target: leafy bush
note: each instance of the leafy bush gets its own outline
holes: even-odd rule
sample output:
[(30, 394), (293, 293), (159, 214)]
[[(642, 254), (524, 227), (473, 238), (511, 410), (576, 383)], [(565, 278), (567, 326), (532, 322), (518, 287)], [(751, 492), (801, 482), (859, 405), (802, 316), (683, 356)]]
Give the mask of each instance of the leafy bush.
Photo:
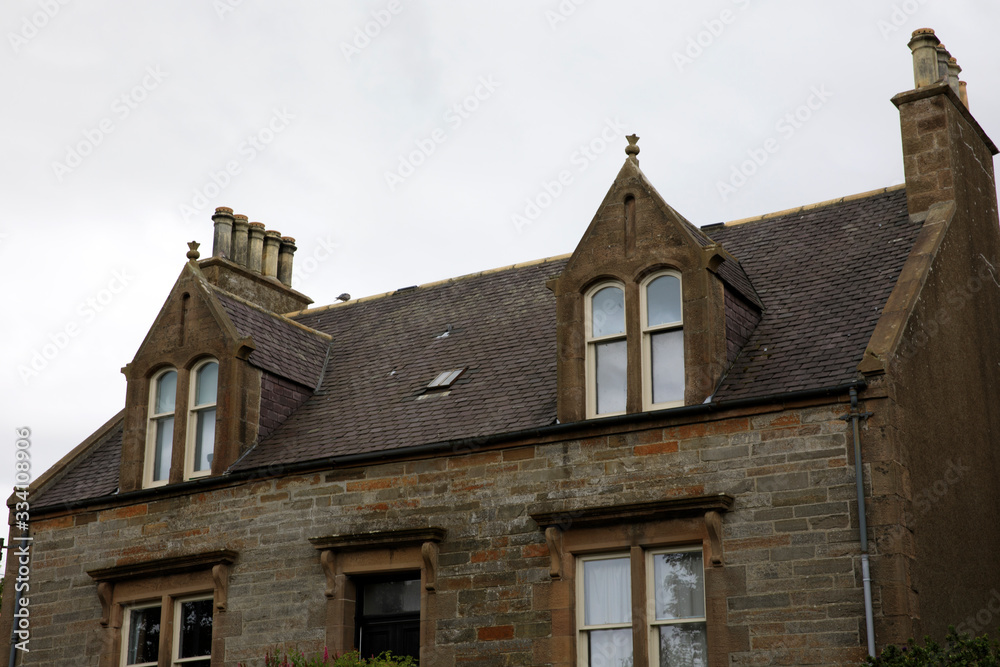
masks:
[(991, 642), (986, 634), (979, 637), (957, 634), (954, 627), (950, 627), (944, 647), (926, 636), (924, 646), (917, 646), (912, 638), (904, 647), (889, 646), (876, 658), (869, 657), (861, 664), (870, 667), (1000, 667), (1000, 645), (995, 641)]
[[(264, 667), (416, 667), (417, 663), (412, 657), (406, 657), (395, 656), (388, 652), (375, 657), (367, 658), (361, 658), (357, 652), (352, 652), (331, 658), (325, 649), (322, 655), (317, 654), (311, 657), (297, 651), (290, 653), (282, 652), (280, 656), (267, 654), (265, 658)], [(239, 667), (248, 667), (241, 662)]]

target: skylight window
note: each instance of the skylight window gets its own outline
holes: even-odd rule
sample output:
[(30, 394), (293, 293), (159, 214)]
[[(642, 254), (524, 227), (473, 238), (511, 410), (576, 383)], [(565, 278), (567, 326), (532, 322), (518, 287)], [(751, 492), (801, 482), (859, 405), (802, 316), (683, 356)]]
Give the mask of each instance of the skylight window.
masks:
[(445, 389), (450, 387), (462, 373), (466, 369), (451, 370), (443, 372), (436, 377), (427, 385), (427, 389)]

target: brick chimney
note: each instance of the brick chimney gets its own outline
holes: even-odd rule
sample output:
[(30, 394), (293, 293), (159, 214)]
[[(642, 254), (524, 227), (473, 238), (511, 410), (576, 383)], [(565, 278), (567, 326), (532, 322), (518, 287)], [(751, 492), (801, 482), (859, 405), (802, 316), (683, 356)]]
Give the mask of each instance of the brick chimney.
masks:
[(247, 216), (233, 213), (232, 208), (218, 207), (212, 217), (214, 228), (212, 257), (198, 263), (207, 280), (222, 289), (273, 312), (286, 313), (300, 310), (311, 304), (312, 300), (292, 288), (293, 254), (296, 248), (292, 237), (283, 237), (279, 231), (266, 230), (261, 222), (249, 222)]
[(936, 203), (954, 200), (959, 205), (991, 209), (996, 216), (996, 199), (992, 156), (999, 151), (969, 111), (964, 83), (959, 80), (961, 68), (930, 28), (915, 30), (909, 43), (913, 58), (915, 89), (895, 96), (892, 100), (900, 111), (905, 176), (909, 211), (911, 215), (924, 213)]

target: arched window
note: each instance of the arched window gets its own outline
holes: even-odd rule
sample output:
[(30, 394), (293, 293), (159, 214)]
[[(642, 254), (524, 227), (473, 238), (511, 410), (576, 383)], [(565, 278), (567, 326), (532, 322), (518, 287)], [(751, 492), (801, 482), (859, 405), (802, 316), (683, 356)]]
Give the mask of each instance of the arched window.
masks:
[(586, 299), (587, 313), (588, 412), (593, 416), (623, 413), (626, 408), (627, 386), (627, 352), (624, 291), (621, 285), (605, 283), (597, 286), (589, 292)]
[(189, 435), (187, 439), (185, 478), (191, 478), (210, 474), (214, 453), (216, 425), (216, 413), (218, 382), (218, 362), (214, 360), (206, 360), (195, 366), (192, 373), (190, 412), (188, 420)]
[(643, 283), (641, 291), (642, 297), (641, 310), (642, 316), (644, 409), (672, 407), (683, 404), (685, 387), (683, 319), (680, 276), (672, 271), (653, 275)]
[(145, 464), (147, 486), (155, 486), (167, 483), (170, 471), (175, 415), (175, 407), (177, 384), (177, 371), (171, 368), (163, 370), (154, 376), (151, 385), (149, 413), (149, 426), (147, 430), (147, 453)]

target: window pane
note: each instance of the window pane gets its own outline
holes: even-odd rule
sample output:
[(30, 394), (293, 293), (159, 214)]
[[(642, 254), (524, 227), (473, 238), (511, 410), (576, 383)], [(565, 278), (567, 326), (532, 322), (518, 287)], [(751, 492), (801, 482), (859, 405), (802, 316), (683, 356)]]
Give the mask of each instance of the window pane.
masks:
[(626, 378), (627, 344), (624, 339), (595, 345), (596, 359), (596, 414), (605, 414), (624, 411), (626, 406), (627, 382)]
[(684, 363), (683, 330), (677, 330), (656, 333), (651, 335), (651, 363), (653, 403), (680, 401), (684, 400)]
[(171, 413), (174, 411), (175, 403), (177, 379), (177, 373), (174, 371), (170, 371), (160, 376), (156, 383), (156, 391), (155, 414)]
[(655, 279), (649, 283), (646, 289), (647, 315), (647, 326), (651, 327), (663, 324), (681, 322), (681, 305), (680, 282), (676, 276), (666, 275)]
[(671, 625), (660, 626), (660, 654), (659, 663), (660, 667), (705, 667), (708, 663), (708, 656), (706, 636), (706, 628), (704, 623)]
[(194, 460), (194, 471), (201, 471), (210, 470), (214, 452), (214, 443), (216, 419), (216, 408), (202, 410), (197, 412), (197, 427)]
[(663, 620), (693, 618), (701, 618), (705, 616), (704, 586), (704, 572), (701, 552), (684, 552), (682, 553), (662, 553), (654, 555), (654, 582), (656, 613), (656, 620)]
[(617, 287), (605, 287), (594, 294), (591, 301), (592, 311), (592, 337), (598, 337), (625, 333), (624, 296), (623, 290)]
[(419, 579), (400, 581), (374, 582), (364, 584), (364, 596), (363, 607), (365, 616), (398, 614), (402, 613), (419, 612), (420, 608), (420, 583)]
[(201, 367), (197, 373), (196, 388), (196, 405), (216, 404), (218, 376), (218, 364), (214, 362), (210, 362)]
[(632, 654), (632, 629), (593, 631), (589, 633), (589, 667), (632, 667), (633, 663)]
[(588, 626), (631, 622), (631, 598), (630, 561), (628, 557), (583, 561), (584, 579), (585, 616), (584, 623)]
[(159, 419), (155, 421), (154, 426), (156, 430), (155, 449), (153, 469), (153, 481), (159, 481), (166, 480), (169, 475), (172, 446), (174, 418), (172, 416)]
[(211, 655), (213, 599), (180, 602), (180, 614), (179, 645), (176, 650), (178, 659)]
[(129, 622), (128, 643), (126, 665), (135, 665), (147, 663), (156, 663), (158, 659), (160, 624), (160, 606), (140, 609), (133, 609), (129, 611)]

